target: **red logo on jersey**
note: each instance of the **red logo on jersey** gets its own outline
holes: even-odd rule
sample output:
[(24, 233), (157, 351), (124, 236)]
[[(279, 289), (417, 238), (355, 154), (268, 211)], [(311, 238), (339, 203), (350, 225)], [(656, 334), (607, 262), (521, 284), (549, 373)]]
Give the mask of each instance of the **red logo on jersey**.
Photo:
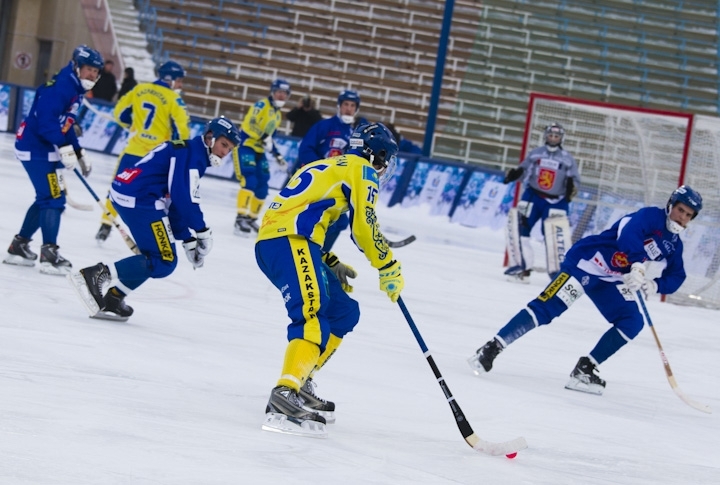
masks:
[(67, 134), (72, 127), (74, 120), (75, 119), (67, 117), (65, 121), (63, 126), (61, 130), (63, 134)]
[(328, 154), (326, 158), (328, 158), (341, 155), (343, 154), (343, 151), (339, 149), (331, 149), (328, 153)]
[(140, 174), (142, 170), (138, 168), (129, 168), (131, 169), (126, 169), (122, 172), (118, 174), (115, 179), (116, 180), (121, 183), (129, 183)]
[(622, 252), (615, 252), (612, 257), (611, 262), (612, 266), (621, 268), (629, 266), (630, 263), (626, 254)]
[(542, 168), (538, 175), (537, 182), (540, 188), (544, 190), (548, 190), (552, 189), (556, 175), (555, 171)]
[(17, 132), (16, 136), (17, 140), (22, 139), (23, 133), (25, 129), (26, 125), (25, 121), (23, 121), (19, 127)]

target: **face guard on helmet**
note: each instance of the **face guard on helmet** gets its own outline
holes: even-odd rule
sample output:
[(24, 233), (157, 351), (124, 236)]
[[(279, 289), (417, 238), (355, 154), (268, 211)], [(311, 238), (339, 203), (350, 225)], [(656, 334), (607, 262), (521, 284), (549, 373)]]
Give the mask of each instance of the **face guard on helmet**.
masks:
[(212, 167), (219, 167), (222, 163), (222, 158), (212, 153), (212, 149), (217, 139), (223, 136), (236, 146), (241, 143), (240, 133), (230, 120), (222, 116), (209, 121), (204, 134), (212, 133), (212, 137), (209, 144), (207, 144), (209, 155), (209, 160)]
[(270, 89), (270, 96), (273, 106), (278, 109), (282, 108), (291, 95), (291, 87), (289, 83), (285, 80), (281, 79), (277, 79), (272, 82)]
[[(339, 94), (337, 101), (337, 114), (344, 124), (352, 124), (359, 111), (361, 100), (359, 95), (356, 91), (350, 90), (344, 90)], [(344, 101), (350, 101), (355, 103), (355, 109), (353, 115), (341, 114), (341, 107)]]
[(368, 160), (373, 166), (378, 173), (380, 187), (382, 186), (392, 177), (396, 167), (396, 155), (398, 151), (398, 146), (391, 132), (382, 123), (375, 123), (373, 124), (363, 124), (357, 127), (350, 137), (348, 153), (356, 154)]
[(544, 134), (544, 142), (549, 151), (553, 152), (562, 146), (564, 140), (565, 132), (564, 128), (558, 123), (553, 123), (545, 127)]
[(186, 74), (184, 69), (179, 63), (172, 61), (167, 61), (158, 68), (158, 78), (170, 86), (170, 88), (179, 93), (180, 89), (176, 89), (176, 81), (184, 78)]
[[(88, 91), (92, 89), (100, 77), (100, 73), (104, 66), (104, 61), (99, 52), (85, 45), (79, 45), (73, 52), (72, 60), (74, 65), (75, 72), (79, 79), (81, 84), (86, 91)], [(80, 78), (80, 71), (83, 66), (89, 66), (98, 70), (98, 74), (95, 80), (85, 79)]]
[(669, 231), (675, 234), (681, 233), (686, 228), (680, 224), (670, 219), (670, 214), (674, 205), (678, 203), (682, 203), (695, 212), (691, 220), (696, 218), (702, 208), (702, 198), (700, 194), (689, 186), (684, 185), (677, 188), (671, 195), (666, 206), (666, 226)]

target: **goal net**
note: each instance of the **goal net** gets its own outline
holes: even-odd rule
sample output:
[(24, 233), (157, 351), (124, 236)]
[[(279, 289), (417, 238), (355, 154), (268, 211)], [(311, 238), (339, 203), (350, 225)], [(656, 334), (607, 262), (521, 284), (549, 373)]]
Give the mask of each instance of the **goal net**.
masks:
[(544, 128), (553, 121), (564, 125), (566, 135), (563, 147), (571, 153), (578, 163), (582, 181), (578, 195), (569, 208), (573, 242), (589, 234), (597, 234), (610, 226), (623, 215), (649, 205), (664, 207), (672, 191), (684, 182), (700, 192), (704, 199), (704, 208), (700, 215), (681, 236), (685, 245), (684, 260), (688, 278), (679, 291), (667, 298), (672, 302), (720, 308), (720, 284), (718, 270), (720, 263), (720, 243), (718, 195), (720, 174), (720, 120), (682, 113), (610, 104), (536, 93), (531, 93), (522, 150), (522, 158), (532, 148), (542, 145)]

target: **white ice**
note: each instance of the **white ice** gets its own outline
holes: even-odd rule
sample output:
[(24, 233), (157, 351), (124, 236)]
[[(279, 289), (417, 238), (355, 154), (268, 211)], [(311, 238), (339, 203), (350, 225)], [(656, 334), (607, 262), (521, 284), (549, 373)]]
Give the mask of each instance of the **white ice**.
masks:
[[(502, 277), (503, 234), (449, 223), (446, 218), (426, 216), (427, 209), (379, 208), (379, 220), (392, 240), (415, 233), (418, 241), (394, 252), (402, 262), (406, 284), (403, 297), (445, 379), (476, 433), (487, 441), (505, 441), (524, 435), (530, 446), (513, 460), (479, 454), (463, 442), (448, 404), (400, 310), (378, 288), (378, 277), (344, 232), (335, 251), (359, 271), (353, 295), (361, 304), (361, 323), (316, 378), (319, 395), (337, 402), (337, 420), (325, 441), (261, 431), (267, 396), (279, 376), (286, 343), (286, 317), (281, 297), (256, 267), (252, 241), (232, 235), (237, 184), (207, 177), (202, 182), (203, 206), (216, 243), (203, 268), (194, 272), (181, 251), (179, 268), (167, 279), (149, 281), (127, 299), (136, 312), (126, 324), (92, 321), (64, 278), (39, 274), (38, 269), (0, 264), (0, 483), (5, 484), (354, 484), (720, 484), (720, 390), (718, 356), (720, 333), (718, 312), (649, 301), (649, 309), (680, 387), (690, 396), (713, 407), (717, 414), (707, 415), (690, 408), (671, 392), (652, 333), (647, 329), (600, 368), (608, 386), (602, 397), (563, 389), (575, 361), (590, 350), (608, 326), (587, 297), (549, 326), (531, 332), (499, 356), (491, 373), (476, 378), (465, 360), (543, 288), (548, 276), (534, 273), (530, 286), (511, 284)], [(131, 254), (115, 231), (102, 249), (94, 241), (101, 211), (83, 212), (68, 207), (63, 217), (58, 244), (75, 268), (117, 260)], [(12, 135), (0, 134), (0, 242), (10, 243), (34, 197), (31, 183), (12, 153)], [(95, 153), (91, 184), (99, 195), (106, 193), (115, 158)], [(93, 203), (77, 179), (70, 178), (70, 193), (78, 202)], [(40, 232), (31, 246), (39, 252)]]

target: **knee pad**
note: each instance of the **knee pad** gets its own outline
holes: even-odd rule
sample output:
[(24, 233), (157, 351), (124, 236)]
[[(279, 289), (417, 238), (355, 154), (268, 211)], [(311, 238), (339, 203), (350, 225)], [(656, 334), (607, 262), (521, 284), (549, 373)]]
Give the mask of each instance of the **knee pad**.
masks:
[(150, 270), (150, 277), (158, 279), (168, 276), (174, 271), (177, 265), (177, 255), (174, 251), (174, 258), (170, 261), (164, 260), (158, 255), (152, 255), (148, 257)]
[(612, 322), (615, 327), (625, 336), (629, 339), (633, 339), (639, 334), (643, 327), (644, 321), (641, 314), (638, 311), (637, 315), (631, 317), (627, 317), (620, 320), (616, 322)]
[(356, 301), (348, 297), (347, 296), (347, 301), (344, 306), (344, 311), (338, 315), (336, 315), (330, 325), (332, 333), (338, 337), (343, 338), (348, 333), (352, 331), (359, 321), (360, 315), (359, 305)]

